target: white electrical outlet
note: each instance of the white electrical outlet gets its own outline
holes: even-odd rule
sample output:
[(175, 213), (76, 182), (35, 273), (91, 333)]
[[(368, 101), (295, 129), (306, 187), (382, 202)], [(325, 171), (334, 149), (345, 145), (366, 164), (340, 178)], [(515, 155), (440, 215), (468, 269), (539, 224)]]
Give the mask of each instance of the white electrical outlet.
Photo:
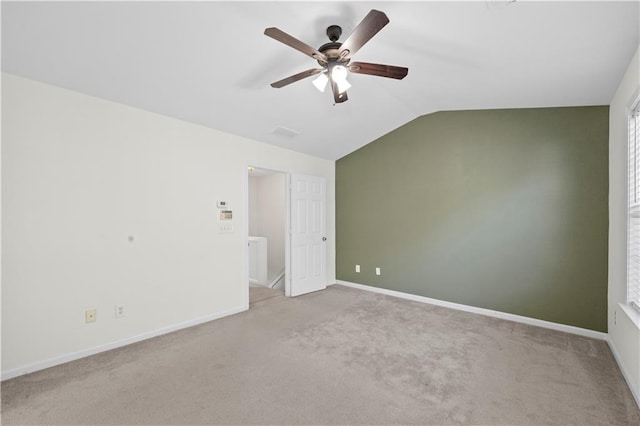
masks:
[(360, 273), (360, 265), (355, 265), (355, 271), (356, 273)]
[(95, 309), (86, 309), (85, 312), (85, 323), (91, 323), (96, 321), (97, 319), (97, 310)]
[(115, 305), (115, 317), (117, 318), (121, 318), (125, 316), (125, 306), (123, 305)]
[(376, 267), (375, 271), (377, 276), (381, 275), (381, 271), (380, 267)]

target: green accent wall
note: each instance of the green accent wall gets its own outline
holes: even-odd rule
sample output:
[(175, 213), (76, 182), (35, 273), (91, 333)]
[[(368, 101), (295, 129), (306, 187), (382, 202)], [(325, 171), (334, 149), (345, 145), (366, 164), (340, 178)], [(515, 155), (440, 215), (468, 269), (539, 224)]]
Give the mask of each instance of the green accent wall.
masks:
[[(440, 112), (420, 117), (337, 161), (336, 165), (337, 279), (604, 332), (607, 328), (608, 154), (608, 106)], [(375, 276), (375, 267), (381, 267), (381, 276)], [(355, 273), (355, 264), (361, 265), (361, 273)]]

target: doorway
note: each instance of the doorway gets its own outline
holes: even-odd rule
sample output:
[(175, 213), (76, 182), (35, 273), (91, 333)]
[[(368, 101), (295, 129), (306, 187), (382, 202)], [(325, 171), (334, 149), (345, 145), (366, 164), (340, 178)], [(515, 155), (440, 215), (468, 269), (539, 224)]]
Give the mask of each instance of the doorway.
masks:
[(287, 266), (286, 258), (287, 234), (287, 190), (288, 174), (281, 172), (249, 166), (247, 171), (248, 175), (248, 249), (249, 306), (271, 299), (284, 296)]

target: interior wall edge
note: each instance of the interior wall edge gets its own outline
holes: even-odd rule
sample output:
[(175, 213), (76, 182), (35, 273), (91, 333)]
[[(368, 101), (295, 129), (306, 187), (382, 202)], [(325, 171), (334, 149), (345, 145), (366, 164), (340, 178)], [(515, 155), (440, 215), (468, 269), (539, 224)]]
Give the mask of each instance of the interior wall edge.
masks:
[(609, 162), (609, 196), (608, 259), (608, 343), (623, 374), (640, 406), (640, 328), (633, 318), (623, 306), (627, 306), (627, 198), (628, 178), (627, 173), (628, 151), (628, 119), (629, 109), (637, 98), (640, 88), (640, 45), (627, 68), (610, 103)]

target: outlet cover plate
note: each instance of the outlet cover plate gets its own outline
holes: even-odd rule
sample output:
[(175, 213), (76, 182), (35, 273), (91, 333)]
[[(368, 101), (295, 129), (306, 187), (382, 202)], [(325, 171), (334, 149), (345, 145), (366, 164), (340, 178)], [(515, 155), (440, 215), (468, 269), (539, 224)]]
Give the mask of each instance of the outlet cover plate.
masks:
[(125, 316), (125, 306), (123, 305), (115, 305), (115, 317), (117, 318), (121, 318)]

